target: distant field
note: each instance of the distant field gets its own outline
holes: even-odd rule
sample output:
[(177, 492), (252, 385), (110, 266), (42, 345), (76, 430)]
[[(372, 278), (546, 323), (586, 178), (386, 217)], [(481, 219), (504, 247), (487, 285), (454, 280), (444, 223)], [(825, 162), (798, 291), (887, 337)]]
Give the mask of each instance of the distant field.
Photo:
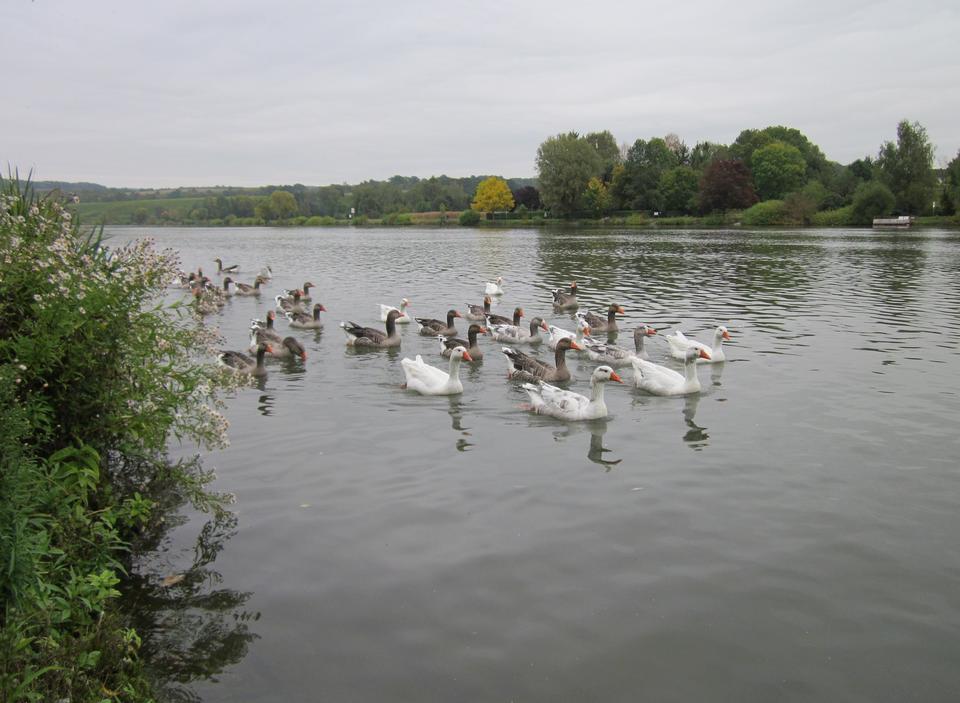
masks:
[(190, 210), (203, 204), (205, 197), (177, 198), (125, 201), (78, 203), (78, 214), (83, 224), (131, 224), (177, 222), (187, 220)]

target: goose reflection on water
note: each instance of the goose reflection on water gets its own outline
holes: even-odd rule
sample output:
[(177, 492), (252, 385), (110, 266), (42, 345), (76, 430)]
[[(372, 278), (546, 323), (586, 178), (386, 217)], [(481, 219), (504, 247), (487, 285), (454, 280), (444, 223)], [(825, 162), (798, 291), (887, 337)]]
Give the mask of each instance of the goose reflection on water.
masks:
[(688, 429), (684, 435), (683, 440), (689, 447), (695, 451), (701, 451), (708, 444), (709, 436), (706, 431), (707, 428), (697, 425), (694, 420), (700, 400), (700, 394), (696, 394), (685, 397), (684, 407), (682, 412), (685, 424)]
[[(612, 450), (603, 446), (603, 437), (606, 433), (608, 428), (608, 419), (599, 419), (588, 421), (566, 423), (563, 427), (556, 430), (553, 434), (555, 441), (564, 441), (571, 437), (584, 433), (589, 433), (587, 457), (590, 462), (603, 466), (607, 472), (622, 461), (622, 459), (605, 459), (604, 455)], [(555, 424), (555, 420), (550, 422), (547, 418), (535, 419), (539, 416), (531, 416), (531, 424)]]
[(448, 412), (451, 418), (451, 426), (454, 431), (459, 432), (462, 436), (458, 438), (455, 444), (457, 451), (464, 452), (468, 450), (475, 445), (465, 438), (471, 436), (469, 429), (462, 426), (463, 415), (461, 410), (462, 404), (458, 396), (446, 396), (449, 403)]

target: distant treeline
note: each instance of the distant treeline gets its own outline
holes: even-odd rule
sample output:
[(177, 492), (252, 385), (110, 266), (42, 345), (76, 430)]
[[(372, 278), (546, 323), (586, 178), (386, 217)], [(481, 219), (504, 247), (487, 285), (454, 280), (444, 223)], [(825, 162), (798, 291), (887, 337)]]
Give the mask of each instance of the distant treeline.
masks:
[[(488, 176), (418, 178), (395, 176), (385, 181), (366, 181), (357, 185), (188, 188), (143, 190), (107, 188), (93, 184), (37, 183), (37, 190), (56, 189), (81, 197), (80, 215), (87, 221), (117, 224), (320, 225), (377, 221), (389, 224), (480, 222), (482, 212), (510, 213), (516, 219), (608, 219), (645, 222), (664, 217), (726, 219), (732, 213), (743, 213), (734, 220), (747, 225), (860, 225), (890, 214), (953, 216), (960, 208), (960, 153), (942, 169), (934, 169), (934, 150), (922, 125), (904, 120), (897, 125), (896, 139), (882, 142), (877, 152), (845, 165), (827, 159), (822, 150), (797, 129), (781, 126), (743, 130), (730, 145), (702, 141), (690, 147), (676, 134), (619, 144), (610, 131), (558, 134), (543, 141), (536, 154), (537, 178), (502, 179)], [(484, 180), (497, 181), (485, 195), (477, 191)], [(417, 213), (439, 213), (429, 221), (418, 217)], [(471, 209), (476, 213), (447, 217)]]

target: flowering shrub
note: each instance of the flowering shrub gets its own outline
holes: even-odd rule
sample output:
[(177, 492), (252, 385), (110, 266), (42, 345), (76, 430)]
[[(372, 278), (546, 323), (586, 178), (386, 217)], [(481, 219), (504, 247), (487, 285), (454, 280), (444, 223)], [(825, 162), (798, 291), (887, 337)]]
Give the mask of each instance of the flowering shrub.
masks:
[(162, 451), (170, 433), (209, 445), (226, 443), (226, 420), (215, 410), (211, 367), (198, 362), (217, 338), (176, 305), (164, 310), (157, 302), (176, 272), (178, 260), (172, 249), (159, 250), (149, 238), (112, 250), (104, 246), (99, 233), (83, 234), (68, 211), (53, 198), (37, 199), (18, 193), (19, 187), (9, 181), (0, 196), (0, 378), (15, 384), (18, 398), (31, 417), (35, 444), (49, 453), (79, 438), (98, 449), (140, 453)]
[(112, 249), (104, 245), (101, 232), (84, 233), (57, 198), (37, 198), (17, 181), (0, 179), (0, 602), (0, 700), (148, 700), (150, 688), (136, 658), (140, 640), (115, 605), (131, 560), (130, 539), (164, 518), (160, 510), (174, 491), (202, 510), (222, 511), (227, 498), (209, 493), (204, 486), (213, 477), (192, 464), (170, 464), (164, 451), (171, 437), (188, 438), (208, 447), (225, 444), (227, 427), (215, 396), (225, 377), (209, 362), (217, 334), (204, 328), (187, 306), (160, 303), (166, 285), (174, 279), (178, 257), (147, 239)]

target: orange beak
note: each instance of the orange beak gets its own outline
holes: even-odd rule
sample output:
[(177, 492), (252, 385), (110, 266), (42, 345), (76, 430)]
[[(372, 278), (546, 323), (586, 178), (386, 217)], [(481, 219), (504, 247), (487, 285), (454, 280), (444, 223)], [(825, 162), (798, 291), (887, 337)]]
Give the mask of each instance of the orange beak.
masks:
[(522, 308), (521, 308), (519, 312), (520, 317), (523, 317), (525, 314)]
[(267, 345), (266, 349), (267, 353), (273, 353), (273, 349), (271, 345)]
[(325, 312), (328, 310), (321, 304), (319, 308), (320, 311)]
[(549, 331), (549, 329), (546, 323), (545, 322), (541, 322), (540, 328), (545, 331)]
[(706, 352), (706, 350), (701, 348), (699, 351), (699, 358), (703, 358), (704, 359), (709, 360), (711, 359), (710, 355)]
[(488, 330), (484, 327), (480, 327), (479, 330), (479, 332), (483, 334), (487, 334), (488, 332)]
[(472, 362), (473, 358), (470, 356), (469, 352), (465, 351), (462, 358), (467, 361)]
[(724, 330), (722, 336), (725, 340), (730, 340), (731, 338), (728, 331), (726, 330)]
[(622, 306), (618, 306), (617, 311), (617, 312), (621, 314), (625, 314), (625, 310)]
[(576, 288), (577, 286), (576, 282), (572, 282), (571, 285), (572, 288)]
[(305, 351), (303, 352), (302, 352), (300, 356), (301, 360), (305, 361), (307, 357), (307, 355)]
[(586, 327), (585, 329), (584, 327), (584, 335), (589, 336), (591, 335), (591, 329), (590, 327)]
[(454, 311), (454, 317), (460, 318), (461, 316), (461, 315), (458, 311)]
[(656, 330), (652, 328), (648, 328), (646, 332), (647, 337), (648, 336), (652, 336), (657, 334)]
[(576, 342), (571, 340), (571, 348), (577, 350), (582, 350), (582, 346), (581, 348)]
[(621, 377), (615, 372), (613, 372), (612, 374), (611, 372), (610, 380), (620, 383), (624, 383)]

